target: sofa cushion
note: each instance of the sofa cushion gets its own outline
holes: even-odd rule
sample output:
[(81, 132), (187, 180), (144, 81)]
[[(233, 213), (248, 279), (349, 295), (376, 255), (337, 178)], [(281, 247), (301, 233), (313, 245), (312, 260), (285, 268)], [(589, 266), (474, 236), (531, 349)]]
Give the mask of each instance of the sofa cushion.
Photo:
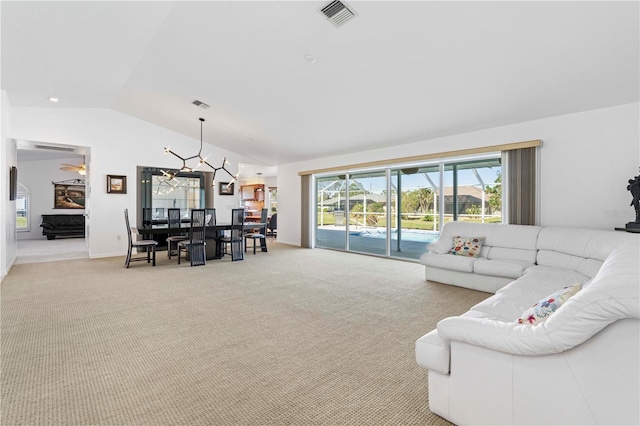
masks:
[[(588, 280), (587, 278), (573, 271), (569, 271), (556, 279), (553, 274), (562, 272), (554, 268), (545, 267), (531, 274), (528, 268), (523, 276), (513, 281), (497, 291), (496, 294), (473, 306), (470, 311), (482, 318), (511, 322), (520, 317), (522, 313), (544, 297), (567, 286)], [(542, 268), (535, 266), (534, 268)]]
[(537, 250), (533, 249), (520, 249), (516, 248), (496, 247), (491, 247), (487, 254), (487, 259), (512, 260), (521, 261), (531, 265), (536, 263)]
[(525, 269), (533, 265), (533, 263), (522, 262), (511, 260), (499, 260), (479, 259), (474, 263), (473, 272), (482, 275), (496, 276), (510, 278), (519, 278), (524, 273)]
[(537, 258), (537, 264), (542, 265), (577, 271), (587, 276), (592, 277), (596, 274), (602, 265), (602, 261), (594, 259), (586, 259), (582, 257), (560, 252), (542, 249), (538, 251)]
[(484, 237), (468, 237), (454, 236), (452, 249), (451, 250), (451, 254), (461, 256), (475, 257), (479, 257), (481, 249), (484, 239)]
[[(540, 287), (541, 285), (548, 284), (550, 290), (554, 291), (576, 283), (585, 284), (591, 277), (574, 270), (559, 267), (543, 265), (535, 265), (526, 269), (523, 278), (526, 278), (526, 282), (530, 282), (533, 285)], [(547, 293), (540, 295), (539, 298), (544, 297)]]
[(490, 246), (495, 247), (501, 247), (514, 249), (531, 250), (536, 250), (537, 240), (541, 227), (537, 226), (498, 224), (488, 224), (493, 226), (493, 232), (487, 236), (485, 243)]
[(525, 311), (517, 321), (520, 324), (536, 325), (546, 321), (547, 318), (561, 307), (567, 300), (581, 290), (581, 284), (577, 284), (572, 286), (566, 287), (561, 290), (555, 292), (539, 301), (533, 306)]
[(603, 230), (557, 227), (544, 227), (539, 234), (537, 246), (537, 250), (546, 250), (564, 253), (583, 258), (595, 259), (603, 262), (617, 247), (628, 242), (630, 236), (624, 232), (615, 232)]
[(420, 256), (420, 262), (425, 265), (428, 266), (462, 272), (473, 272), (473, 265), (476, 258), (460, 256), (443, 255), (431, 253), (426, 253)]
[(475, 305), (468, 311), (461, 316), (504, 321), (512, 321), (520, 315), (527, 307), (531, 306), (530, 302), (524, 302), (520, 299), (515, 299), (511, 298), (507, 295), (497, 292), (496, 294)]

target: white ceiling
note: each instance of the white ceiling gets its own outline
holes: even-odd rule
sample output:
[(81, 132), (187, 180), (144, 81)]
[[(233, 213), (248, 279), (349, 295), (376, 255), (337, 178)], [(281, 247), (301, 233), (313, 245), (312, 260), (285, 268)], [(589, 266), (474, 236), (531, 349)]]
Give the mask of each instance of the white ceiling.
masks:
[[(111, 108), (198, 139), (200, 135), (198, 117), (205, 117), (204, 141), (253, 159), (257, 164), (272, 165), (404, 143), (535, 119), (639, 101), (639, 6), (637, 1), (447, 2), (349, 1), (358, 16), (337, 29), (318, 11), (329, 2), (307, 1), (173, 1), (110, 2), (1, 1), (2, 85), (13, 107), (94, 107)], [(212, 106), (205, 111), (190, 104), (195, 98)], [(62, 99), (56, 105), (46, 100), (52, 94)], [(317, 62), (306, 61), (305, 55), (312, 55)]]

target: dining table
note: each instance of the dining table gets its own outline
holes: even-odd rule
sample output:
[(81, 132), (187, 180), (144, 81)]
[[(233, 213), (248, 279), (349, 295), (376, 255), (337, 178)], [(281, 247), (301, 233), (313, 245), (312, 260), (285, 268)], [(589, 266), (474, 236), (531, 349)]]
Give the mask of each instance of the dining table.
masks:
[[(232, 226), (231, 222), (219, 222), (214, 225), (207, 225), (205, 228), (205, 234), (207, 243), (206, 248), (206, 260), (221, 259), (223, 255), (223, 247), (219, 237), (224, 231), (231, 230)], [(160, 224), (144, 225), (138, 228), (138, 232), (146, 238), (151, 239), (164, 240), (165, 236), (169, 234), (169, 230), (173, 234), (181, 234), (188, 235), (191, 226), (189, 222), (182, 222), (180, 227), (169, 228), (167, 224)], [(267, 224), (259, 222), (245, 222), (243, 225), (244, 229), (248, 229), (264, 227)], [(260, 239), (260, 247), (263, 252), (267, 252), (266, 239)]]

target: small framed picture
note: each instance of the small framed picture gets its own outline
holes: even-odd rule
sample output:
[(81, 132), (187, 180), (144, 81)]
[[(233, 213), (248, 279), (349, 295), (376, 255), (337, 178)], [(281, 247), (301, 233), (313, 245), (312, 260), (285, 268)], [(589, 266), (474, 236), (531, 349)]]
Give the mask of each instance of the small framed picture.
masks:
[(11, 166), (9, 172), (9, 200), (16, 200), (17, 194), (17, 169), (15, 166)]
[(118, 194), (127, 194), (126, 176), (114, 175), (107, 175), (107, 193)]
[(234, 195), (234, 183), (223, 182), (219, 182), (219, 194), (222, 195)]

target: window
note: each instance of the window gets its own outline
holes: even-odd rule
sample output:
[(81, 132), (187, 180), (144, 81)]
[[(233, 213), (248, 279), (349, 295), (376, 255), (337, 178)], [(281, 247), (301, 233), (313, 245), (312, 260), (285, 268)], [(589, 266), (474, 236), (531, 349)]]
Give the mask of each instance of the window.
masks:
[(29, 212), (30, 214), (29, 196), (27, 188), (23, 184), (19, 183), (18, 184), (16, 202), (16, 227), (18, 232), (26, 232), (30, 231), (30, 221)]

